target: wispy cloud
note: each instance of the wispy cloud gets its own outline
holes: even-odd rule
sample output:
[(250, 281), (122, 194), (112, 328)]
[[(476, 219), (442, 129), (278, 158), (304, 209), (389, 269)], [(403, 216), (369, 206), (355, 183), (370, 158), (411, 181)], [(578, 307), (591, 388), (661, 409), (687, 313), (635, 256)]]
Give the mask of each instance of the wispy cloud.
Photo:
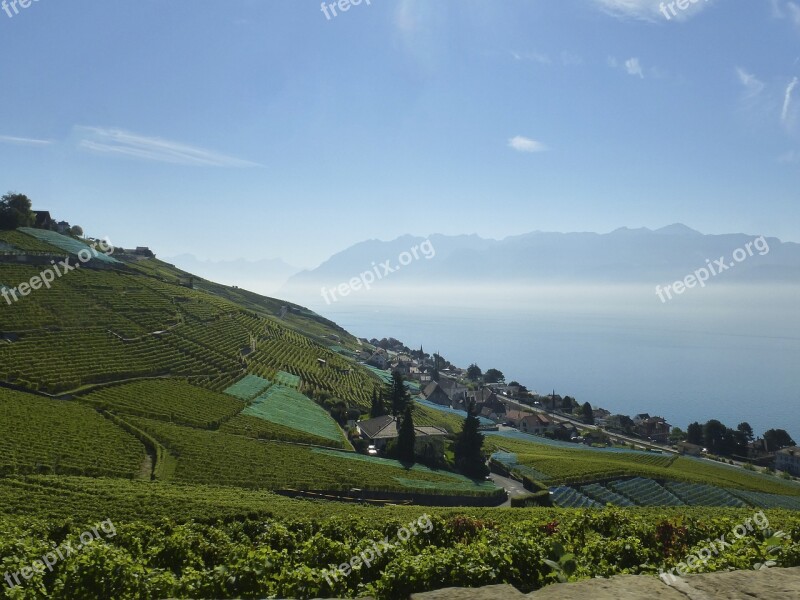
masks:
[(547, 151), (547, 147), (541, 142), (522, 136), (516, 136), (508, 140), (508, 146), (517, 151), (531, 153)]
[(796, 26), (800, 27), (800, 5), (793, 1), (777, 0), (770, 0), (773, 18), (780, 19), (788, 19)]
[(753, 99), (760, 95), (764, 88), (764, 83), (761, 81), (753, 74), (740, 67), (736, 67), (736, 72), (740, 82), (745, 89), (745, 95), (746, 99)]
[(552, 60), (548, 55), (536, 52), (527, 53), (512, 51), (511, 53), (514, 59), (518, 61), (527, 61), (534, 62), (539, 64), (548, 65), (552, 64)]
[(796, 26), (800, 27), (800, 6), (794, 2), (787, 2), (787, 8), (789, 16), (792, 21)]
[(639, 58), (633, 57), (625, 61), (625, 67), (628, 74), (633, 76), (637, 76), (643, 79), (644, 75), (641, 64)]
[(791, 109), (792, 97), (794, 91), (800, 81), (798, 77), (794, 77), (785, 90), (783, 108), (782, 106), (781, 120), (784, 126), (790, 129), (794, 121)]
[(77, 146), (81, 149), (103, 154), (108, 154), (166, 163), (194, 166), (240, 168), (261, 166), (256, 163), (217, 153), (212, 151), (178, 142), (155, 137), (149, 137), (121, 130), (96, 127), (76, 127), (79, 138)]
[(46, 140), (12, 136), (0, 135), (0, 143), (31, 146), (35, 146), (39, 147), (52, 145), (54, 142), (51, 140)]

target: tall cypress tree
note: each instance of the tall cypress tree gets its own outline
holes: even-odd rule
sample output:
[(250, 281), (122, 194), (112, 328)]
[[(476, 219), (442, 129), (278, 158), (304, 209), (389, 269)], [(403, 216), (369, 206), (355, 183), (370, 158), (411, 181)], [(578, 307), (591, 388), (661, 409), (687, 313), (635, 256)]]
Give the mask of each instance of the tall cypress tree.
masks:
[(482, 450), (484, 437), (479, 430), (480, 422), (476, 415), (475, 402), (470, 402), (462, 430), (456, 438), (454, 445), (455, 462), (457, 470), (471, 478), (481, 478), (486, 476), (489, 471), (484, 461)]
[(397, 446), (397, 450), (398, 460), (407, 464), (413, 464), (415, 461), (415, 437), (416, 437), (411, 407), (409, 402), (405, 408), (400, 425)]
[(405, 386), (402, 374), (396, 371), (392, 375), (392, 381), (390, 385), (390, 389), (389, 396), (392, 415), (396, 417), (404, 413), (406, 408), (410, 403), (410, 396)]
[(380, 396), (373, 389), (372, 397), (370, 413), (370, 417), (373, 418), (380, 417), (386, 415), (386, 411), (384, 403), (383, 391), (381, 391)]

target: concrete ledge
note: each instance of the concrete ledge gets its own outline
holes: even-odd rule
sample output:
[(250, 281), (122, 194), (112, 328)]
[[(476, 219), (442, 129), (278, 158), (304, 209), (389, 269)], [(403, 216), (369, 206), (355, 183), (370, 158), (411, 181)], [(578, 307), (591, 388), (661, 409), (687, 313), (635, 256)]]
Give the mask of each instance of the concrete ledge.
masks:
[(509, 585), (497, 585), (476, 589), (452, 588), (411, 595), (412, 600), (510, 600), (522, 599), (543, 600), (655, 600), (797, 600), (800, 596), (800, 567), (784, 569), (775, 568), (758, 571), (738, 571), (696, 575), (677, 580), (669, 585), (654, 576), (617, 576), (610, 579), (596, 579), (564, 584), (555, 584), (525, 595)]

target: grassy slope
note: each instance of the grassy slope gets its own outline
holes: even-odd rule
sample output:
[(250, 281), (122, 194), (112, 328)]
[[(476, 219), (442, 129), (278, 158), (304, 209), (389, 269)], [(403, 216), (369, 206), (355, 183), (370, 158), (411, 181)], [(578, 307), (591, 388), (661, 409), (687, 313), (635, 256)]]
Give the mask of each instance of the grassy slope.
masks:
[(534, 439), (530, 442), (492, 436), (487, 436), (486, 448), (497, 450), (505, 450), (517, 454), (517, 462), (550, 477), (543, 482), (550, 486), (565, 483), (589, 482), (593, 480), (623, 476), (638, 476), (654, 479), (669, 479), (777, 494), (800, 496), (800, 485), (777, 478), (753, 473), (740, 468), (733, 468), (693, 459), (656, 454), (650, 455), (639, 453), (615, 453), (592, 450), (570, 449), (535, 443)]

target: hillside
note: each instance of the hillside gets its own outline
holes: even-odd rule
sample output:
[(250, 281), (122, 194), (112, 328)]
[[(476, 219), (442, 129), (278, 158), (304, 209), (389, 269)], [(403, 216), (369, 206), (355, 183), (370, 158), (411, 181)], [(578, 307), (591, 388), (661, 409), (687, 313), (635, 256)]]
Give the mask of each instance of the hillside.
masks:
[[(366, 465), (311, 452), (301, 443), (353, 451), (345, 434), (326, 409), (338, 402), (363, 414), (383, 382), (354, 359), (362, 343), (333, 323), (304, 308), (198, 278), (161, 261), (121, 250), (81, 263), (79, 253), (87, 247), (77, 240), (49, 232), (21, 230), (0, 234), (0, 282), (10, 299), (0, 305), (0, 394), (5, 416), (0, 427), (7, 450), (0, 459), (3, 474), (101, 475), (199, 483), (215, 483), (274, 490), (290, 489), (343, 490), (351, 488), (447, 495), (455, 488), (466, 494), (491, 495), (500, 491), (449, 474), (439, 475), (376, 461)], [(77, 267), (14, 302), (9, 291), (39, 276), (43, 270), (70, 258)], [(64, 454), (53, 441), (31, 444), (30, 436), (39, 429), (75, 443), (73, 451)], [(453, 429), (453, 420), (423, 407), (415, 407), (418, 421)], [(109, 447), (96, 444), (87, 451), (80, 438), (108, 439)], [(313, 464), (328, 477), (322, 480), (299, 466)], [(250, 471), (247, 465), (271, 465), (269, 472)]]
[[(56, 598), (233, 597), (355, 595), (368, 591), (383, 599), (448, 585), (480, 585), (507, 581), (531, 590), (555, 580), (555, 573), (541, 559), (551, 553), (554, 530), (566, 545), (587, 534), (598, 546), (579, 554), (580, 576), (626, 572), (650, 573), (680, 557), (678, 549), (665, 556), (656, 548), (666, 519), (714, 522), (702, 531), (714, 532), (757, 509), (799, 509), (800, 485), (704, 462), (620, 450), (612, 453), (549, 445), (524, 435), (488, 435), (484, 447), (510, 476), (527, 477), (549, 490), (557, 508), (498, 509), (506, 493), (489, 481), (473, 481), (455, 473), (358, 454), (330, 410), (341, 405), (363, 415), (389, 375), (358, 362), (373, 350), (332, 322), (303, 307), (201, 279), (164, 262), (119, 249), (105, 257), (79, 258), (89, 242), (31, 230), (0, 233), (0, 293), (12, 299), (0, 301), (0, 560), (9, 573), (93, 523), (112, 518), (122, 535), (66, 561), (51, 575), (36, 576), (37, 588)], [(424, 504), (433, 519), (430, 532), (360, 574), (328, 584), (325, 568), (349, 559), (365, 536), (386, 535), (423, 512), (420, 506), (385, 506), (400, 503)], [(616, 520), (647, 541), (616, 566), (594, 561), (601, 545), (616, 553), (604, 519)], [(458, 430), (460, 418), (415, 402), (415, 423)], [(66, 260), (77, 266), (42, 286), (43, 272)], [(745, 547), (730, 552), (730, 561), (740, 566), (754, 558)], [(796, 514), (769, 513), (787, 528), (796, 527)], [(637, 506), (656, 506), (659, 512), (635, 512)], [(437, 570), (438, 563), (452, 565), (448, 575)], [(681, 549), (700, 540), (680, 539)], [(664, 517), (667, 505), (680, 511)], [(608, 503), (625, 508), (599, 510)], [(571, 507), (592, 507), (586, 514)]]

